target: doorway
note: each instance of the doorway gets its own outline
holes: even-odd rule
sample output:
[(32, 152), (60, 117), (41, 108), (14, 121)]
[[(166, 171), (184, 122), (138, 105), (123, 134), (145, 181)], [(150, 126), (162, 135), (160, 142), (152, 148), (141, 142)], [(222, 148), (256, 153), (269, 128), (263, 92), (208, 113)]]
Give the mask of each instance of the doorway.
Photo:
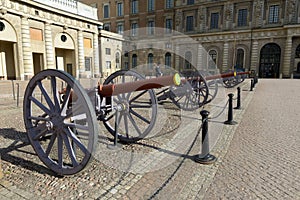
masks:
[(281, 49), (280, 48), (277, 44), (273, 43), (268, 43), (270, 44), (266, 44), (261, 50), (260, 58), (259, 77), (262, 78), (279, 78), (280, 66)]

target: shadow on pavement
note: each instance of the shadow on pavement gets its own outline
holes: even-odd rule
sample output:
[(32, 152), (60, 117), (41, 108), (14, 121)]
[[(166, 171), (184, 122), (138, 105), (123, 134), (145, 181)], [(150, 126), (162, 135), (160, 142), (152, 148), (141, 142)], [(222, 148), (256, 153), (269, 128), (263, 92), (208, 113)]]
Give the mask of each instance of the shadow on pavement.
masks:
[(2, 160), (10, 163), (16, 166), (19, 166), (23, 168), (27, 169), (31, 171), (35, 171), (41, 174), (48, 174), (52, 176), (58, 176), (49, 169), (44, 166), (29, 160), (28, 156), (38, 156), (32, 151), (24, 150), (24, 147), (26, 147), (30, 144), (27, 138), (27, 133), (18, 131), (13, 128), (6, 128), (4, 129), (0, 129), (0, 137), (2, 137), (11, 141), (13, 142), (6, 147), (4, 147), (0, 148), (0, 152), (1, 158)]

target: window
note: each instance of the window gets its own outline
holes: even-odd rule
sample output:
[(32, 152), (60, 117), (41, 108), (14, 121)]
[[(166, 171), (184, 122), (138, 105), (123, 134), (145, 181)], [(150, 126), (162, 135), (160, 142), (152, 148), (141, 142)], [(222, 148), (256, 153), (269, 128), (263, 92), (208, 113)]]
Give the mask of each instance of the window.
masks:
[(137, 56), (138, 55), (134, 54), (132, 56), (132, 65), (133, 69), (135, 67), (137, 67)]
[(138, 12), (138, 0), (132, 0), (131, 5), (131, 13), (133, 14), (137, 14)]
[(171, 53), (167, 52), (165, 55), (165, 66), (171, 67)]
[(109, 18), (109, 5), (104, 5), (103, 12), (103, 17), (105, 18)]
[(166, 19), (166, 24), (165, 25), (166, 31), (165, 29), (166, 33), (171, 33), (172, 31), (172, 19)]
[(278, 23), (279, 21), (279, 5), (273, 5), (269, 7), (269, 23)]
[(217, 52), (214, 50), (210, 50), (209, 53), (210, 58), (209, 61), (208, 67), (209, 69), (213, 69), (216, 68), (217, 60)]
[(123, 23), (119, 23), (117, 26), (117, 33), (119, 34), (123, 34), (124, 30), (124, 26)]
[(85, 71), (91, 71), (91, 62), (92, 58), (90, 57), (85, 57)]
[(219, 13), (211, 13), (211, 19), (210, 28), (213, 29), (218, 29), (219, 17)]
[(84, 38), (84, 48), (92, 48), (92, 40), (89, 38)]
[(154, 11), (154, 0), (148, 0), (148, 12), (150, 12)]
[(111, 61), (106, 61), (106, 69), (111, 69)]
[[(31, 28), (30, 29), (30, 38), (33, 40), (43, 41), (43, 33), (41, 29)], [(4, 27), (6, 26), (2, 23), (3, 24), (2, 27)], [(3, 29), (4, 31), (4, 28)]]
[(104, 30), (109, 31), (110, 31), (110, 24), (104, 24), (103, 27)]
[(166, 9), (174, 8), (173, 7), (173, 0), (166, 0)]
[(148, 21), (148, 35), (153, 35), (154, 33), (154, 21), (150, 20), (152, 21)]
[(118, 17), (123, 16), (123, 4), (124, 3), (120, 2), (118, 3), (117, 4), (117, 15)]
[(242, 49), (238, 49), (237, 52), (237, 57), (236, 64), (235, 68), (239, 69), (243, 69), (244, 67), (244, 50)]
[(116, 62), (116, 68), (120, 68), (120, 54), (118, 51), (115, 56)]
[(194, 4), (194, 0), (187, 0), (187, 5), (193, 5)]
[(133, 36), (137, 36), (137, 34), (138, 24), (136, 23), (132, 23), (131, 26), (131, 35)]
[(111, 55), (111, 49), (109, 48), (105, 48), (106, 55)]
[(241, 26), (247, 26), (247, 9), (241, 9), (239, 10), (238, 11), (238, 24), (239, 28)]
[(149, 69), (153, 69), (153, 55), (154, 54), (150, 53), (148, 55), (148, 67)]
[(188, 50), (185, 54), (185, 59), (184, 68), (187, 69), (191, 69), (192, 55), (193, 54), (189, 51)]
[(193, 16), (187, 16), (186, 21), (186, 30), (187, 32), (195, 30), (194, 29), (194, 27), (193, 18), (194, 20)]

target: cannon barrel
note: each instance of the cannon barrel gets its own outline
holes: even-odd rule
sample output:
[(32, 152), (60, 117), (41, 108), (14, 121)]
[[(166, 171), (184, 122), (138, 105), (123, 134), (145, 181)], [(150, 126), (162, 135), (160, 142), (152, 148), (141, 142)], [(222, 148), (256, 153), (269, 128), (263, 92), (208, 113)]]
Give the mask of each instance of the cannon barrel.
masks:
[(159, 88), (167, 86), (176, 85), (176, 86), (180, 85), (181, 81), (180, 77), (178, 73), (173, 74), (175, 75), (157, 77), (155, 78), (146, 79), (138, 80), (133, 82), (129, 82), (117, 84), (99, 85), (98, 86), (98, 92), (100, 96), (104, 97), (113, 96), (124, 93), (129, 93), (129, 92), (145, 90)]
[(219, 75), (206, 76), (205, 79), (208, 80), (212, 80), (222, 78), (234, 77), (238, 75), (243, 75), (250, 74), (250, 72), (229, 72), (231, 73), (217, 74)]

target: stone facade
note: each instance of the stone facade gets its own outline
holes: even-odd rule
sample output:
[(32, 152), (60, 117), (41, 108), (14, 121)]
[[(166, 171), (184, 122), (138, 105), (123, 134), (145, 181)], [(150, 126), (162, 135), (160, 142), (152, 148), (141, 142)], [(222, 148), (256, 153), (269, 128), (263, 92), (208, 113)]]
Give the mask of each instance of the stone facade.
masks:
[[(64, 70), (76, 77), (98, 77), (100, 74), (99, 53), (99, 28), (102, 24), (98, 19), (96, 9), (73, 0), (64, 0), (60, 1), (48, 0), (43, 1), (35, 0), (0, 0), (0, 79), (17, 79), (21, 80), (28, 79), (38, 72), (44, 69), (54, 68)], [(79, 10), (83, 8), (91, 10), (86, 13)], [(68, 11), (70, 8), (72, 12)]]
[[(198, 42), (202, 45), (209, 55), (213, 55), (217, 67), (221, 72), (238, 67), (242, 70), (255, 70), (260, 77), (273, 78), (290, 78), (300, 73), (300, 56), (299, 58), (300, 45), (299, 41), (300, 35), (300, 2), (295, 0), (246, 0), (242, 1), (238, 0), (221, 1), (201, 0), (165, 0), (161, 1), (155, 0), (118, 0), (114, 1), (104, 0), (100, 1), (92, 0), (82, 0), (80, 1), (94, 6), (98, 8), (98, 15), (100, 19), (104, 24), (104, 28), (114, 32), (120, 31), (120, 25), (123, 25), (123, 32), (132, 30), (133, 23), (137, 23), (138, 28), (149, 28), (149, 21), (153, 21), (155, 27), (167, 28), (167, 18), (172, 21), (171, 29), (180, 32)], [(143, 64), (149, 60), (144, 57), (157, 52), (152, 49), (148, 49), (148, 52), (129, 52), (129, 59), (137, 55), (138, 64)], [(184, 70), (184, 56), (179, 56), (172, 53), (172, 67), (178, 69)], [(199, 68), (199, 59), (203, 59), (197, 50), (191, 53), (196, 67)], [(176, 42), (171, 44), (171, 52), (182, 52)], [(154, 62), (160, 62), (162, 56), (158, 50), (159, 55), (153, 55)], [(210, 71), (214, 71), (206, 65), (202, 63), (201, 68)], [(138, 36), (130, 40), (133, 43), (140, 39)], [(133, 14), (133, 3), (138, 6)], [(106, 8), (109, 8), (109, 13), (104, 13)], [(148, 9), (152, 4), (155, 9)], [(188, 52), (189, 46), (185, 45), (185, 48)], [(167, 43), (171, 40), (166, 40), (161, 42)], [(169, 38), (176, 37), (174, 33)], [(145, 34), (138, 35), (144, 37)], [(131, 61), (129, 66), (132, 67)]]

